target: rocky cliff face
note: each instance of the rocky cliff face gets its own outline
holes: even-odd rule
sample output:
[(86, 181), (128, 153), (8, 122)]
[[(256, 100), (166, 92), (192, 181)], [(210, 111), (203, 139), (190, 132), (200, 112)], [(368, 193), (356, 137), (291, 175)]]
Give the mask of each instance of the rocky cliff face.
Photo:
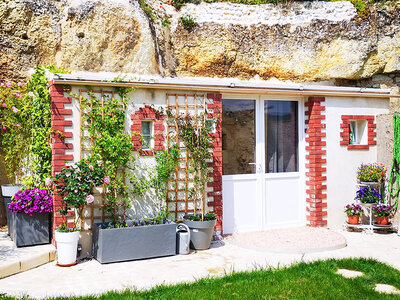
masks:
[[(295, 2), (285, 5), (270, 4), (254, 6), (226, 3), (212, 3), (188, 4), (179, 10), (158, 0), (147, 0), (147, 16), (143, 11), (139, 2), (126, 0), (79, 1), (75, 0), (7, 0), (0, 3), (0, 79), (25, 78), (28, 69), (40, 64), (52, 64), (78, 71), (118, 71), (142, 74), (158, 74), (162, 75), (253, 78), (287, 80), (303, 82), (330, 80), (359, 80), (373, 78), (378, 74), (388, 74), (393, 83), (400, 79), (396, 74), (400, 71), (400, 8), (376, 10), (366, 19), (361, 19), (350, 2)], [(191, 30), (185, 29), (181, 20), (183, 15), (190, 15), (198, 24)]]

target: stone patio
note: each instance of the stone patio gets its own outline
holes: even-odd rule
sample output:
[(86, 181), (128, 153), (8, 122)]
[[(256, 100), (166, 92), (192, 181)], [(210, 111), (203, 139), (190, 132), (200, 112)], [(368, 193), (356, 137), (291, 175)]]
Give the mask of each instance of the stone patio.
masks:
[[(211, 249), (191, 254), (153, 259), (100, 265), (96, 260), (84, 261), (75, 266), (67, 268), (58, 267), (54, 261), (31, 270), (14, 275), (0, 280), (0, 294), (19, 296), (28, 296), (38, 298), (61, 296), (98, 294), (113, 290), (122, 290), (128, 288), (147, 289), (160, 284), (172, 284), (182, 282), (191, 282), (206, 276), (223, 276), (226, 272), (250, 270), (257, 268), (271, 266), (275, 267), (289, 265), (302, 261), (312, 261), (321, 259), (355, 257), (375, 258), (400, 270), (400, 237), (396, 234), (371, 234), (337, 231), (347, 240), (347, 247), (341, 249), (310, 253), (273, 253), (244, 248), (225, 241), (214, 242)], [(385, 245), (383, 252), (381, 245)]]

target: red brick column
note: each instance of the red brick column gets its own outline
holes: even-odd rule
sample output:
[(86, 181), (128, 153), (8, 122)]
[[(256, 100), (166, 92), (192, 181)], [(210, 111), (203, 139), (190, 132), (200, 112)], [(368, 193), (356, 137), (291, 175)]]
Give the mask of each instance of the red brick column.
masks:
[(142, 150), (141, 134), (142, 130), (142, 120), (149, 120), (153, 121), (154, 129), (154, 151), (159, 151), (164, 149), (164, 136), (163, 134), (165, 127), (163, 123), (165, 117), (154, 109), (148, 105), (146, 105), (131, 115), (132, 124), (131, 127), (131, 132), (137, 134), (132, 137), (133, 143), (133, 147), (134, 151), (139, 151), (139, 154), (143, 156), (152, 156), (154, 153), (150, 150)]
[(212, 159), (214, 160), (208, 165), (213, 168), (213, 172), (208, 175), (213, 178), (212, 182), (208, 182), (208, 187), (212, 187), (213, 191), (208, 193), (208, 197), (213, 197), (213, 201), (208, 202), (208, 206), (213, 208), (213, 212), (217, 215), (216, 235), (222, 235), (222, 204), (223, 206), (222, 197), (222, 94), (208, 94), (207, 97), (213, 100), (212, 103), (207, 104), (207, 109), (212, 111), (212, 113), (208, 113), (208, 118), (216, 118), (216, 123), (215, 132), (210, 134), (213, 140), (212, 142), (213, 148)]
[[(72, 126), (72, 120), (65, 120), (65, 116), (72, 115), (72, 109), (65, 109), (64, 105), (72, 102), (71, 97), (64, 97), (64, 85), (54, 85), (52, 81), (49, 83), (51, 102), (51, 123), (53, 131), (51, 139), (52, 157), (52, 174), (53, 176), (58, 172), (66, 165), (66, 161), (73, 161), (73, 155), (66, 155), (66, 149), (72, 149), (74, 145), (65, 142), (65, 138), (73, 138), (73, 132), (66, 132), (66, 127)], [(53, 191), (54, 198), (53, 203), (53, 233), (62, 222), (62, 218), (57, 211), (62, 205), (62, 198)], [(53, 244), (54, 242), (54, 236), (53, 238)]]
[(326, 142), (322, 139), (326, 137), (326, 126), (323, 122), (325, 119), (325, 107), (321, 104), (325, 101), (325, 97), (309, 97), (305, 105), (307, 109), (305, 113), (306, 117), (306, 160), (308, 161), (306, 164), (306, 185), (307, 216), (308, 226), (316, 227), (321, 226), (326, 226), (327, 222), (326, 218), (327, 214), (326, 189), (326, 157)]

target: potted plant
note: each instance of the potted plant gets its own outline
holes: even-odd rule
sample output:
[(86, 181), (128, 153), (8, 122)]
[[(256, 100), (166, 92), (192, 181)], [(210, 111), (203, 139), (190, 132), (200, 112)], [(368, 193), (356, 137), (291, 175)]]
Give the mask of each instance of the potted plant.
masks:
[(345, 206), (345, 213), (347, 214), (348, 218), (348, 223), (351, 224), (355, 225), (359, 223), (359, 218), (362, 213), (362, 207), (358, 204), (354, 204), (354, 203)]
[[(124, 215), (122, 219), (118, 219), (115, 215), (111, 217), (111, 222), (101, 223), (94, 224), (93, 233), (93, 256), (101, 263), (106, 263), (139, 259), (167, 256), (176, 254), (176, 224), (168, 219), (168, 210), (164, 205), (167, 183), (170, 176), (177, 166), (179, 162), (179, 149), (176, 147), (172, 147), (166, 150), (158, 151), (155, 156), (156, 166), (147, 171), (143, 170), (144, 174), (139, 178), (136, 174), (132, 174), (131, 181), (133, 189), (132, 193), (141, 196), (150, 191), (152, 197), (157, 198), (161, 204), (153, 209), (158, 212), (155, 217), (136, 220), (126, 220)], [(114, 183), (111, 179), (107, 185), (112, 192)], [(116, 205), (111, 211), (116, 210)]]
[(376, 220), (378, 225), (388, 225), (389, 223), (389, 216), (393, 213), (394, 209), (393, 207), (388, 204), (379, 204), (372, 207), (372, 213), (376, 216)]
[(137, 220), (128, 220), (121, 223), (117, 223), (108, 222), (95, 224), (93, 231), (93, 256), (101, 263), (107, 263), (132, 260), (158, 257), (176, 255), (176, 224), (167, 219), (166, 209), (161, 213), (155, 217)]
[(50, 242), (50, 236), (49, 232), (50, 226), (50, 213), (53, 207), (52, 198), (48, 190), (35, 188), (30, 189), (26, 188), (18, 191), (12, 198), (12, 200), (8, 207), (9, 211), (12, 213), (11, 222), (12, 223), (10, 235), (17, 247), (42, 244), (46, 244)]
[[(197, 250), (209, 249), (217, 219), (215, 214), (211, 213), (206, 213), (205, 209), (206, 197), (206, 187), (209, 177), (210, 170), (208, 164), (212, 156), (210, 150), (212, 147), (210, 135), (213, 123), (206, 119), (205, 115), (195, 118), (189, 115), (185, 116), (176, 116), (178, 122), (179, 134), (184, 142), (185, 146), (189, 152), (190, 162), (191, 167), (190, 169), (193, 174), (194, 179), (193, 186), (188, 192), (188, 196), (193, 199), (194, 205), (194, 212), (185, 216), (183, 221), (190, 229), (191, 248)], [(200, 209), (200, 213), (196, 212)]]
[(204, 250), (210, 248), (210, 244), (212, 239), (217, 219), (215, 214), (211, 213), (206, 213), (204, 216), (200, 214), (189, 214), (184, 217), (184, 222), (190, 229), (190, 248), (197, 250)]
[[(77, 248), (79, 237), (80, 226), (78, 225), (82, 219), (83, 208), (94, 201), (93, 188), (101, 185), (104, 181), (104, 167), (98, 164), (96, 159), (90, 158), (80, 160), (76, 165), (64, 167), (54, 178), (55, 188), (55, 192), (62, 197), (62, 208), (58, 210), (64, 221), (55, 232), (55, 238), (57, 245), (57, 253), (58, 265), (65, 266), (70, 266), (76, 264)], [(68, 226), (66, 218), (68, 213), (72, 209), (76, 209), (76, 217), (72, 226)]]
[(384, 193), (384, 184), (386, 176), (386, 168), (381, 164), (375, 163), (370, 164), (361, 164), (357, 171), (357, 178), (360, 187), (372, 187), (376, 189), (383, 195)]
[(382, 201), (382, 196), (378, 191), (378, 190), (372, 187), (367, 186), (365, 187), (360, 187), (356, 194), (355, 200), (356, 200), (360, 201), (363, 205), (368, 206), (373, 206), (373, 204), (377, 203), (381, 201)]

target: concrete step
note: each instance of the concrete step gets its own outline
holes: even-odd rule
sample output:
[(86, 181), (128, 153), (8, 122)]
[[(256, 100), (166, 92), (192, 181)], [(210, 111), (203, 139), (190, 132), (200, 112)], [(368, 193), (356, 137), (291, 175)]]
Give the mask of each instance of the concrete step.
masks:
[(56, 248), (51, 244), (17, 248), (8, 236), (7, 233), (7, 229), (3, 227), (0, 230), (0, 279), (12, 275), (28, 270), (52, 261), (56, 260)]

